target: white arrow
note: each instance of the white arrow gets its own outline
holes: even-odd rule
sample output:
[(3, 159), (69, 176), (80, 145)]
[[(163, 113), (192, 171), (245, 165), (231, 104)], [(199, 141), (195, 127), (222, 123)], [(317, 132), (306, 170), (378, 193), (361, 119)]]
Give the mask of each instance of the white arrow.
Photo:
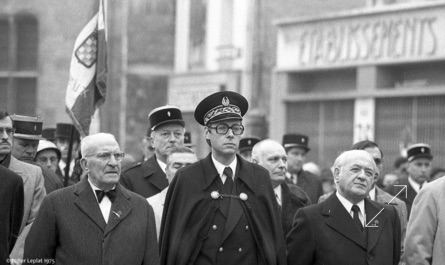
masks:
[(407, 185), (393, 185), (396, 186), (401, 186), (403, 187), (393, 198), (389, 203), (388, 201), (388, 204), (392, 202), (394, 199), (395, 198), (404, 190), (406, 190), (405, 197), (406, 199), (407, 197)]
[[(378, 224), (378, 220), (375, 221), (373, 225), (370, 225), (371, 222), (385, 209), (383, 207), (376, 215), (376, 216), (369, 221), (368, 224), (365, 224), (365, 227), (379, 227), (377, 226)], [(365, 216), (365, 221), (366, 219), (366, 214)]]

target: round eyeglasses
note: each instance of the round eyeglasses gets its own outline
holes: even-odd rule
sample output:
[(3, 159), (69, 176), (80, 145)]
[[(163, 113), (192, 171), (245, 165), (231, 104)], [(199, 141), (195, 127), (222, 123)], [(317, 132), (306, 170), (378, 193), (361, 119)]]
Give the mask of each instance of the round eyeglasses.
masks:
[(229, 125), (222, 123), (224, 124), (218, 124), (218, 125), (214, 127), (206, 126), (211, 129), (216, 129), (216, 133), (219, 134), (223, 135), (227, 133), (229, 129), (231, 129), (234, 135), (239, 135), (243, 134), (244, 130), (244, 126), (239, 124), (235, 124), (231, 126), (227, 126)]

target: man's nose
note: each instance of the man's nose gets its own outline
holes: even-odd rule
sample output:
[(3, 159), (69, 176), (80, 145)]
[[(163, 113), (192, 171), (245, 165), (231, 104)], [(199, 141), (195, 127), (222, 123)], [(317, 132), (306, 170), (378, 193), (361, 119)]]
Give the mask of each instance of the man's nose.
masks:
[(7, 130), (2, 130), (1, 134), (0, 135), (1, 135), (1, 139), (7, 140), (9, 137), (9, 136), (6, 131)]
[(50, 160), (48, 159), (46, 163), (46, 164), (49, 169), (52, 165)]

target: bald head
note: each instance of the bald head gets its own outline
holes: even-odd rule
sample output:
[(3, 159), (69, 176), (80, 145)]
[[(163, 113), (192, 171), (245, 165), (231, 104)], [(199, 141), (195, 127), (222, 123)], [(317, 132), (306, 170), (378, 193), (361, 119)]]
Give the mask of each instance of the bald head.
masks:
[(273, 188), (277, 187), (279, 185), (284, 182), (285, 178), (285, 174), (287, 165), (287, 156), (285, 150), (282, 145), (275, 141), (271, 139), (267, 139), (258, 143), (253, 147), (252, 154), (252, 162), (262, 166), (268, 170), (271, 180)]
[(352, 203), (355, 204), (363, 200), (368, 194), (372, 187), (376, 171), (378, 170), (372, 156), (368, 152), (361, 150), (351, 150), (343, 153), (335, 160), (334, 167), (334, 180), (336, 183), (339, 194), (341, 195)]

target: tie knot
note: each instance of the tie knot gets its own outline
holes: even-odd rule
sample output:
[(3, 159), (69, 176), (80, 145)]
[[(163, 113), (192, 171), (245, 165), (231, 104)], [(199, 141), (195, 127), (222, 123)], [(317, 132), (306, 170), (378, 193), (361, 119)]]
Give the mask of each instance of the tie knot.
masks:
[(102, 190), (95, 190), (97, 198), (99, 203), (101, 202), (104, 196), (107, 196), (112, 203), (114, 202), (116, 195), (116, 190), (114, 189), (107, 192), (106, 192)]
[(231, 168), (229, 167), (225, 167), (224, 171), (223, 172), (227, 177), (233, 179), (233, 172)]
[(351, 210), (355, 213), (359, 213), (360, 212), (360, 208), (356, 205), (353, 205)]

